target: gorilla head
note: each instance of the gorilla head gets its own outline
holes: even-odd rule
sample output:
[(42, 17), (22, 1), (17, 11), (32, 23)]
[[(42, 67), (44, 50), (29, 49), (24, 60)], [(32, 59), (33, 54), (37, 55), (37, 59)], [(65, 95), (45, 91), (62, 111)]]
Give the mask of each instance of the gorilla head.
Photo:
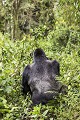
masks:
[(43, 60), (43, 62), (46, 58), (47, 60), (47, 58), (44, 52), (41, 48), (39, 48), (35, 50), (33, 54), (34, 58), (34, 62), (41, 61)]
[(36, 60), (36, 57), (46, 57), (46, 56), (44, 52), (41, 48), (36, 49), (34, 52), (34, 56)]
[(33, 104), (38, 104), (40, 103), (45, 104), (50, 100), (54, 99), (60, 92), (65, 93), (66, 90), (64, 89), (63, 91), (63, 88), (66, 88), (66, 86), (62, 85), (60, 82), (55, 79), (56, 75), (59, 75), (60, 73), (60, 68), (59, 63), (55, 60), (52, 61), (47, 58), (44, 52), (41, 48), (39, 48), (34, 51), (34, 59), (33, 57), (34, 61), (33, 64), (29, 65), (26, 66), (23, 72), (22, 80), (23, 92), (25, 94), (27, 94), (27, 92), (31, 92), (30, 93), (32, 97)]

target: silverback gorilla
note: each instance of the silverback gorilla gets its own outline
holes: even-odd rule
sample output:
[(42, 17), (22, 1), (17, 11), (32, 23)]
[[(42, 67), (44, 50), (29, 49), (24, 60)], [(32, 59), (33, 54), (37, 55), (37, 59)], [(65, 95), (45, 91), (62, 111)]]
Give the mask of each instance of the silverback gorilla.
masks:
[(47, 58), (44, 52), (41, 48), (39, 48), (34, 51), (34, 60), (33, 64), (29, 65), (26, 66), (23, 72), (22, 81), (22, 90), (24, 94), (27, 94), (29, 91), (32, 97), (32, 101), (34, 105), (41, 103), (41, 104), (45, 104), (50, 100), (54, 99), (56, 95), (57, 96), (60, 92), (61, 93), (65, 94), (66, 92), (66, 86), (61, 84), (60, 82), (55, 79), (56, 75), (59, 75), (60, 73), (60, 68), (59, 64), (56, 60), (52, 61)]

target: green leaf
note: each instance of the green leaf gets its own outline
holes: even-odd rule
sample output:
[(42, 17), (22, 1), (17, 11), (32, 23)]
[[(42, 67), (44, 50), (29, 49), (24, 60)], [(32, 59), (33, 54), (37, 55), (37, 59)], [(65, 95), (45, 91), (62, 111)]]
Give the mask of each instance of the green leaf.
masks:
[(46, 116), (48, 112), (48, 110), (47, 110), (43, 112), (43, 116)]
[(5, 90), (7, 93), (11, 93), (11, 92), (13, 88), (12, 86), (7, 86)]

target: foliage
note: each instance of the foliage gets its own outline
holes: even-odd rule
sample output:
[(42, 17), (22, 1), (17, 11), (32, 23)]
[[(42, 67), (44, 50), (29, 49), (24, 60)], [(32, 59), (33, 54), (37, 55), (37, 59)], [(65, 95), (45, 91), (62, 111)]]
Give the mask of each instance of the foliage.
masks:
[[(59, 8), (60, 12), (59, 12), (61, 16), (62, 18), (63, 16), (64, 22), (65, 20), (67, 24), (71, 26), (72, 25), (80, 25), (80, 20), (79, 22), (80, 17), (79, 13), (80, 14), (79, 10), (80, 8), (80, 1), (78, 0), (70, 0), (72, 1), (66, 0), (60, 0), (59, 2), (59, 6), (57, 6), (61, 8)], [(64, 12), (63, 10), (64, 8)], [(66, 9), (65, 10), (65, 8), (66, 8)], [(62, 14), (63, 14), (63, 15), (62, 16)]]
[[(3, 120), (80, 120), (80, 66), (80, 12), (80, 1), (78, 0), (56, 0), (58, 1), (46, 0), (0, 0), (0, 57), (0, 93), (0, 119)], [(22, 74), (24, 67), (28, 64), (32, 63), (32, 55), (33, 51), (37, 48), (42, 48), (45, 52), (48, 58), (52, 59), (56, 59), (59, 61), (60, 65), (60, 77), (56, 78), (59, 80), (64, 84), (68, 85), (68, 94), (63, 96), (64, 95), (60, 94), (59, 98), (55, 100), (49, 102), (47, 105), (43, 106), (41, 104), (37, 106), (32, 106), (31, 96), (28, 94), (27, 96), (23, 96), (21, 90), (21, 84)]]
[[(79, 44), (80, 46), (80, 40), (79, 42), (80, 37), (77, 32), (73, 31), (73, 32), (69, 30), (69, 36), (66, 34), (67, 28), (63, 28), (64, 32), (60, 31), (60, 35), (58, 32), (59, 32), (59, 28), (51, 32), (47, 38), (48, 39), (42, 39), (41, 37), (36, 41), (34, 37), (26, 36), (25, 35), (21, 41), (18, 40), (14, 42), (10, 40), (9, 34), (5, 34), (4, 37), (0, 32), (0, 49), (2, 57), (0, 61), (0, 70), (1, 74), (0, 81), (0, 116), (2, 120), (16, 120), (25, 120), (23, 119), (28, 120), (26, 119), (33, 120), (38, 120), (36, 119), (45, 120), (49, 119), (52, 120), (67, 120), (65, 119), (74, 120), (78, 120), (80, 119), (79, 115), (80, 107), (80, 69), (79, 65), (80, 61), (80, 49)], [(30, 95), (28, 95), (24, 98), (21, 92), (21, 78), (23, 69), (26, 64), (30, 64), (32, 62), (32, 58), (30, 55), (36, 47), (41, 47), (46, 53), (46, 54), (49, 58), (56, 59), (60, 62), (61, 70), (61, 76), (57, 79), (68, 86), (68, 94), (64, 96), (62, 95), (55, 101), (51, 101), (50, 103), (45, 106), (40, 105), (34, 107), (31, 105), (32, 103)], [(65, 38), (67, 42), (65, 47), (65, 45), (59, 41), (60, 37), (61, 35), (61, 38)], [(66, 36), (66, 35), (68, 36), (68, 41)]]
[(80, 5), (80, 1), (78, 0), (70, 0), (72, 1), (66, 0), (61, 0), (57, 1), (47, 0), (13, 0), (15, 1), (9, 0), (1, 0), (0, 3), (0, 31), (4, 33), (9, 33), (11, 38), (12, 39), (17, 40), (15, 39), (20, 39), (21, 37), (24, 33), (32, 36), (32, 35), (36, 37), (41, 36), (46, 38), (49, 33), (50, 32), (55, 29), (56, 25), (55, 23), (62, 24), (65, 22), (65, 25), (66, 23), (68, 27), (71, 26), (73, 27), (74, 26), (72, 25), (77, 26), (79, 32), (80, 30), (80, 11), (79, 13)]
[(38, 30), (39, 26), (45, 25), (46, 27), (45, 31), (44, 29), (45, 35), (46, 37), (47, 35), (49, 30), (52, 29), (53, 29), (55, 21), (53, 9), (54, 3), (55, 2), (42, 0), (41, 1), (37, 0), (35, 1), (27, 0), (29, 1), (23, 0), (13, 0), (15, 1), (9, 0), (5, 0), (7, 1), (1, 0), (0, 3), (1, 9), (0, 14), (1, 12), (0, 21), (1, 19), (0, 26), (1, 28), (0, 29), (3, 33), (5, 32), (10, 33), (11, 38), (15, 40), (16, 39), (20, 38), (20, 37), (23, 33), (28, 34), (32, 34), (31, 30), (35, 32), (36, 32), (34, 28), (36, 27)]

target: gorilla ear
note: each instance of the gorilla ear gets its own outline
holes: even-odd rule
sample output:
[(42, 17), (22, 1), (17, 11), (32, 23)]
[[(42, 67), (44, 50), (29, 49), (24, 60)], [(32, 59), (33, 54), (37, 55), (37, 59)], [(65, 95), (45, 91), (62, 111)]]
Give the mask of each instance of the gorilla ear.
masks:
[(52, 63), (53, 68), (56, 75), (60, 75), (60, 65), (55, 59)]

